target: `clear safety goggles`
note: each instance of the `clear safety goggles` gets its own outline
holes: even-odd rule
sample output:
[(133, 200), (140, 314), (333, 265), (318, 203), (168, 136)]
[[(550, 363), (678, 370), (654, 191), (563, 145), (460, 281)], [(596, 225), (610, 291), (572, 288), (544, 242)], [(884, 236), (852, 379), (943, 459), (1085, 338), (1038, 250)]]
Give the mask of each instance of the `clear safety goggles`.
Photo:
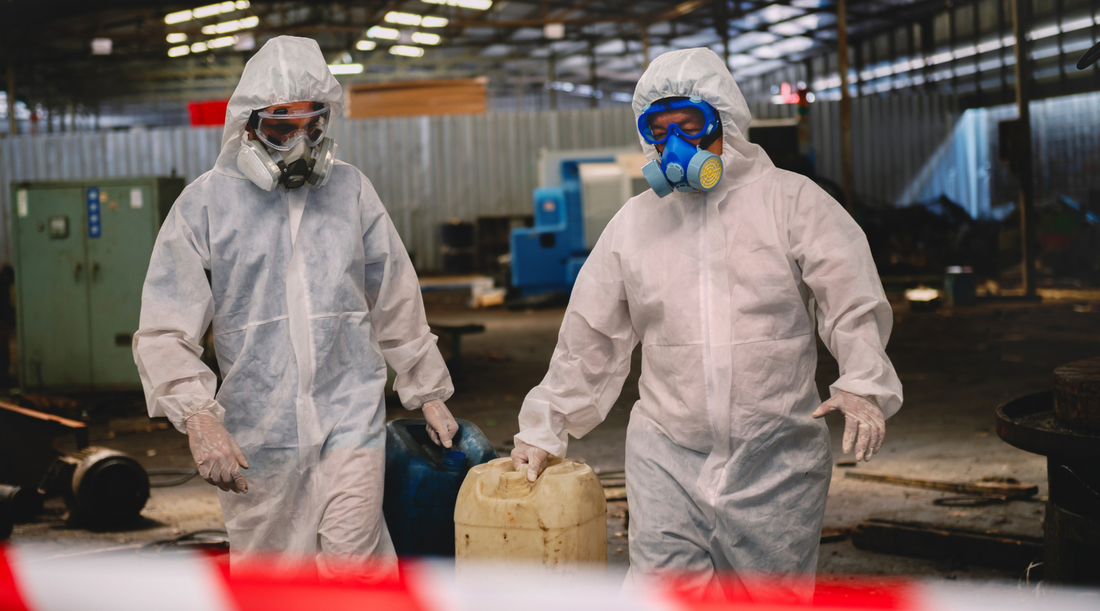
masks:
[(645, 141), (651, 144), (663, 144), (673, 135), (680, 135), (687, 139), (701, 138), (714, 133), (720, 127), (720, 119), (716, 110), (696, 95), (689, 98), (650, 104), (643, 110), (638, 119), (639, 132)]
[(291, 113), (285, 108), (279, 108), (272, 112), (260, 111), (256, 113), (257, 121), (253, 131), (261, 141), (275, 150), (284, 151), (290, 150), (298, 141), (304, 139), (312, 147), (320, 143), (328, 126), (330, 115), (330, 107), (325, 103), (320, 109), (303, 113)]

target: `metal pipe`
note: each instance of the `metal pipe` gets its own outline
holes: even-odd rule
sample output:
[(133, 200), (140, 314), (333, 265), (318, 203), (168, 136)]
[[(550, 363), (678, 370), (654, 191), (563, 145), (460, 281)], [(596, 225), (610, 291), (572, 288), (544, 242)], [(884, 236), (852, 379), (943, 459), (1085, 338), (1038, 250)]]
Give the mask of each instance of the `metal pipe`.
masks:
[(840, 103), (841, 159), (842, 186), (845, 200), (843, 204), (851, 213), (854, 197), (854, 183), (853, 160), (851, 130), (851, 102), (849, 90), (848, 75), (849, 69), (847, 24), (846, 19), (846, 8), (847, 0), (838, 0), (837, 7), (838, 51), (838, 69), (840, 77), (841, 98)]
[(1022, 278), (1026, 296), (1031, 297), (1036, 295), (1035, 260), (1034, 192), (1032, 165), (1032, 150), (1029, 102), (1030, 84), (1032, 73), (1029, 58), (1029, 43), (1027, 39), (1027, 28), (1031, 21), (1031, 0), (1012, 0), (1013, 20), (1013, 31), (1015, 38), (1015, 88), (1018, 113), (1018, 178), (1020, 185), (1019, 193), (1022, 255)]

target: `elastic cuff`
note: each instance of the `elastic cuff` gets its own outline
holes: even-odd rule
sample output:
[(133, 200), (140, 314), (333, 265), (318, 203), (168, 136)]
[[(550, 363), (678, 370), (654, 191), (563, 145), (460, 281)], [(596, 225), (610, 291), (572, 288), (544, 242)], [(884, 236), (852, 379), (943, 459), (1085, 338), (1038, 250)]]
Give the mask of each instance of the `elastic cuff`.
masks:
[(220, 422), (224, 421), (225, 410), (218, 404), (216, 400), (211, 399), (199, 404), (194, 409), (182, 411), (179, 424), (172, 422), (177, 428), (186, 433), (186, 421), (191, 417), (203, 413), (208, 413)]
[(877, 407), (882, 408), (884, 401), (881, 393), (882, 388), (876, 384), (864, 382), (856, 380), (842, 378), (830, 385), (830, 396), (834, 396), (842, 391), (869, 401)]
[(517, 445), (522, 442), (548, 452), (550, 456), (564, 458), (566, 454), (567, 444), (547, 429), (530, 429), (522, 431), (514, 437), (514, 441)]
[(443, 389), (426, 395), (419, 400), (419, 405), (416, 409), (422, 409), (426, 403), (437, 400), (446, 401), (453, 395), (453, 392), (446, 389)]

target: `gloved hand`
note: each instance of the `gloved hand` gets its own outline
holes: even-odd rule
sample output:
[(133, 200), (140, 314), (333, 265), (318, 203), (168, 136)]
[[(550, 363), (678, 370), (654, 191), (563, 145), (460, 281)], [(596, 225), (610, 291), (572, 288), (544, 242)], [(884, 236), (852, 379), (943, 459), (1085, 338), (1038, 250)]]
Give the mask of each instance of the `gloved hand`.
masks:
[(528, 464), (527, 477), (528, 481), (535, 482), (538, 476), (549, 457), (549, 453), (542, 449), (520, 441), (519, 444), (512, 450), (511, 456), (515, 470), (519, 470), (520, 465), (524, 464)]
[(429, 436), (433, 442), (446, 448), (452, 448), (452, 440), (458, 429), (457, 423), (442, 400), (434, 400), (426, 403), (422, 407), (425, 418), (428, 424), (427, 428)]
[(866, 398), (842, 391), (839, 391), (836, 395), (822, 404), (813, 414), (813, 418), (820, 418), (832, 411), (841, 411), (845, 416), (845, 428), (842, 444), (843, 454), (849, 454), (854, 446), (856, 451), (855, 457), (856, 461), (869, 461), (871, 457), (881, 449), (885, 434), (885, 418), (880, 408)]
[(247, 483), (240, 468), (248, 469), (248, 464), (239, 446), (217, 418), (205, 411), (188, 417), (185, 421), (191, 451), (198, 468), (201, 477), (222, 490), (247, 493)]

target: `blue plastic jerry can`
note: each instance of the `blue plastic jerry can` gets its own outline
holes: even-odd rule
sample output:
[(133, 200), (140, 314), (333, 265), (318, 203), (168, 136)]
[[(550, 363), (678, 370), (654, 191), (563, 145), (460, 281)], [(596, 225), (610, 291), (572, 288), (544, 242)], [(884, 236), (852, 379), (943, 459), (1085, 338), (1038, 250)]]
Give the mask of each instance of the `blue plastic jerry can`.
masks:
[(438, 446), (429, 439), (425, 419), (397, 419), (386, 424), (386, 464), (383, 511), (398, 556), (454, 556), (454, 513), (458, 492), (470, 467), (498, 458), (497, 453), (477, 426), (466, 420), (456, 419), (459, 429), (449, 449)]

